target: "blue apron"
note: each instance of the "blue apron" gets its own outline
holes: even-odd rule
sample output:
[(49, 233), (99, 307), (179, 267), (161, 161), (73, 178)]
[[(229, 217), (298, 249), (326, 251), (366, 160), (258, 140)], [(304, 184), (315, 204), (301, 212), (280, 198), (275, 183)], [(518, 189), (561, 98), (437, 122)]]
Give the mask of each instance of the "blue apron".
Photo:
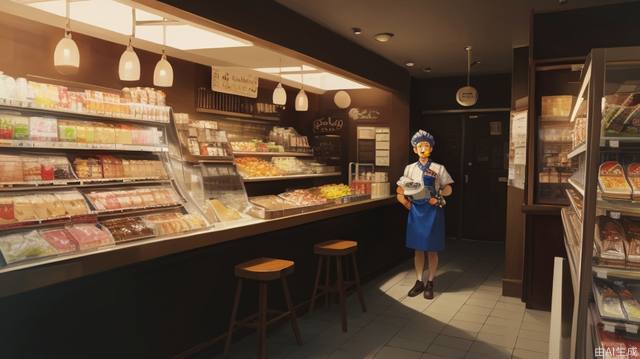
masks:
[(423, 182), (428, 195), (423, 199), (418, 199), (412, 200), (412, 205), (408, 216), (406, 238), (406, 246), (411, 249), (425, 251), (440, 251), (444, 250), (445, 239), (444, 230), (445, 232), (444, 213), (443, 207), (433, 206), (428, 203), (429, 199), (436, 195), (435, 186), (436, 177), (427, 173), (432, 161), (430, 161), (425, 165), (417, 164), (423, 172)]

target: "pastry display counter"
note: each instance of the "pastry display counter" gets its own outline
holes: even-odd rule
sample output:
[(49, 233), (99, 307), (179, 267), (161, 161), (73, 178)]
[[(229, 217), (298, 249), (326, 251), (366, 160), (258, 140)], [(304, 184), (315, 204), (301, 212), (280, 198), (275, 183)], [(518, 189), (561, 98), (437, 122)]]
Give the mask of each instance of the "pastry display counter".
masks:
[[(0, 268), (0, 297), (3, 297), (70, 280), (148, 260), (225, 242), (289, 228), (305, 224), (386, 206), (396, 205), (395, 196), (371, 200), (365, 200), (317, 209), (305, 213), (293, 214), (279, 218), (267, 220), (252, 218), (248, 221), (225, 227), (201, 229), (191, 233), (170, 235), (157, 239), (142, 239), (131, 242), (124, 241), (116, 246), (102, 247), (89, 252), (68, 254), (63, 257), (53, 257), (45, 258), (36, 263), (26, 263)], [(119, 236), (118, 232), (112, 229), (118, 224), (106, 222), (104, 226), (111, 229), (114, 236)], [(109, 239), (107, 244), (112, 244), (114, 239)]]

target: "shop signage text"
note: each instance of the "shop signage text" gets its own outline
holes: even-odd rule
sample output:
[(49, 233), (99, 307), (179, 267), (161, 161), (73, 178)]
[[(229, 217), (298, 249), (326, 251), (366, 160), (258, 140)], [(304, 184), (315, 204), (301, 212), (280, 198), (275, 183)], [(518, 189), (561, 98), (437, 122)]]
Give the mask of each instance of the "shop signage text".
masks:
[(328, 117), (322, 117), (314, 120), (313, 125), (313, 132), (317, 134), (321, 134), (336, 133), (341, 131), (344, 125), (343, 119)]
[(225, 68), (212, 66), (212, 82), (211, 87), (213, 91), (253, 98), (257, 98), (258, 94), (258, 76), (246, 70), (234, 68)]

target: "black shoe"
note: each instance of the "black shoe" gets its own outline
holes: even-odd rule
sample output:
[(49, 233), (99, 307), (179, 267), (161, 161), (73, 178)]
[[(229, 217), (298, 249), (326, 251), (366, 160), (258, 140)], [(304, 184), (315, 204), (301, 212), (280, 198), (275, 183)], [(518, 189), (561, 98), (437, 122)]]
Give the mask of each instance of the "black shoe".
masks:
[(433, 287), (434, 287), (433, 281), (428, 281), (424, 290), (424, 298), (427, 299), (433, 299), (434, 297)]
[(410, 297), (414, 297), (418, 295), (424, 291), (424, 283), (421, 281), (417, 280), (412, 289), (408, 292), (408, 296)]

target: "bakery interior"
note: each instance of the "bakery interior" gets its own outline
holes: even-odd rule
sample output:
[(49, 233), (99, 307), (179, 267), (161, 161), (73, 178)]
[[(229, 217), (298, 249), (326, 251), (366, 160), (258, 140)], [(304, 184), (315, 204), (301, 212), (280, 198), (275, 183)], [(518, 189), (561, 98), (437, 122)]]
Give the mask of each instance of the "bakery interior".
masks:
[[(434, 2), (336, 1), (8, 0), (0, 2), (0, 295), (2, 352), (9, 358), (113, 358), (316, 357), (385, 358), (599, 358), (635, 358), (640, 350), (640, 72), (640, 1), (525, 1), (509, 4), (452, 2), (438, 8)], [(413, 252), (406, 248), (407, 211), (396, 199), (396, 182), (416, 159), (409, 138), (421, 128), (435, 135), (434, 161), (445, 165), (455, 182), (444, 207), (446, 243), (437, 274), (434, 300), (406, 295), (414, 281)], [(455, 95), (473, 85), (473, 101)], [(283, 265), (276, 279), (270, 266)], [(284, 310), (272, 317), (268, 306)], [(451, 31), (457, 23), (464, 31)]]

